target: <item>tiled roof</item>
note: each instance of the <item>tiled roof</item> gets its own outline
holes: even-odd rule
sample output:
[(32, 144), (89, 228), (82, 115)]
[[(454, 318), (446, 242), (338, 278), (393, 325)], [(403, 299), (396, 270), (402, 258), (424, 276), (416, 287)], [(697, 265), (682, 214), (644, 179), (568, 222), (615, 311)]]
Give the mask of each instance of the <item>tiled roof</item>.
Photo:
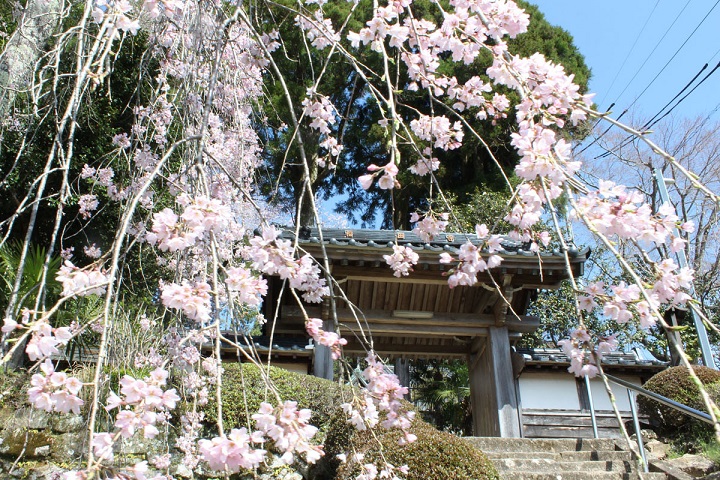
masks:
[[(305, 336), (281, 337), (276, 337), (271, 340), (269, 336), (255, 336), (251, 337), (254, 349), (262, 353), (266, 353), (271, 350), (275, 354), (282, 354), (307, 355), (311, 353), (314, 347), (311, 340), (308, 345), (309, 339)], [(239, 334), (234, 342), (244, 348), (249, 348), (246, 343), (245, 339)], [(222, 349), (235, 349), (230, 343), (223, 342)], [(231, 332), (223, 332), (224, 336), (232, 339), (233, 335)]]
[[(443, 233), (436, 236), (430, 242), (426, 242), (412, 231), (394, 230), (350, 229), (322, 228), (322, 238), (324, 244), (348, 247), (363, 247), (373, 249), (390, 249), (396, 244), (408, 247), (416, 251), (444, 252), (457, 253), (460, 246), (469, 241), (476, 245), (480, 245), (482, 241), (476, 234), (454, 233)], [(503, 249), (497, 253), (511, 256), (515, 255), (532, 257), (538, 255), (530, 250), (530, 243), (513, 240), (508, 237), (503, 237), (501, 243)], [(302, 244), (320, 244), (320, 233), (318, 228), (312, 228), (302, 227), (300, 231), (298, 242)], [(588, 254), (590, 250), (586, 248), (581, 250), (574, 247), (568, 251), (572, 258)], [(541, 256), (562, 256), (561, 250), (541, 250)], [(294, 230), (283, 230), (281, 237), (287, 239), (295, 239)]]
[[(527, 365), (534, 365), (538, 366), (547, 365), (570, 365), (570, 360), (561, 349), (539, 348), (521, 348), (516, 351), (523, 356)], [(648, 360), (642, 359), (634, 352), (611, 352), (603, 355), (602, 364), (604, 366), (632, 367), (651, 368), (651, 367), (662, 368), (667, 367), (670, 363), (657, 360)]]

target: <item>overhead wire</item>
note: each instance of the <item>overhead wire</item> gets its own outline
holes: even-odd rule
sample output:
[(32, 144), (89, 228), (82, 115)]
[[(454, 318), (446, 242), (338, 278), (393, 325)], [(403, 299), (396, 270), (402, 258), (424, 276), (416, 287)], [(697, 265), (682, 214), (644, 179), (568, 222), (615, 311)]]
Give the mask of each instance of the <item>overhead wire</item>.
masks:
[(655, 76), (651, 81), (635, 99), (628, 108), (632, 107), (646, 91), (650, 88), (663, 72), (672, 61), (684, 47), (687, 43), (694, 35), (700, 27), (705, 21), (716, 7), (720, 4), (720, 0), (717, 0), (715, 3), (698, 24), (688, 36), (685, 40), (665, 64), (662, 68)]
[[(675, 24), (692, 0), (688, 0), (682, 10), (678, 13), (673, 21), (663, 34), (661, 38), (657, 41), (651, 52), (646, 57), (646, 58), (622, 91), (606, 110), (610, 111), (619, 100), (635, 79), (644, 66), (654, 53)], [(578, 154), (582, 153), (596, 143), (612, 129), (614, 125), (611, 125), (597, 137), (588, 145), (583, 148)], [(652, 10), (630, 50), (632, 50), (640, 37), (640, 35), (645, 28), (659, 3), (658, 0)], [(622, 113), (617, 117), (617, 121), (628, 112), (634, 103), (624, 109)], [(608, 93), (610, 92), (615, 80), (614, 78), (612, 84), (608, 89)], [(622, 65), (624, 65), (631, 52), (629, 52)], [(622, 69), (622, 66), (616, 75), (617, 77)], [(596, 126), (600, 121), (599, 119)]]
[[(621, 116), (625, 114), (654, 83), (694, 35), (703, 24), (718, 5), (720, 0), (717, 0), (674, 53), (657, 74), (653, 78), (650, 82), (626, 109), (622, 112)], [(682, 10), (680, 11), (666, 31), (633, 77), (620, 94), (618, 99), (622, 96), (647, 61), (652, 55), (662, 41), (692, 0), (688, 0)], [(696, 80), (720, 51), (719, 49), (713, 56), (708, 63), (703, 66), (688, 84), (647, 122), (646, 125), (655, 119)], [(681, 103), (700, 85), (719, 68), (717, 66), (709, 73), (684, 97), (666, 113), (661, 118), (665, 117)], [(587, 146), (579, 152), (580, 154), (596, 143), (607, 134), (612, 127), (611, 125), (597, 137)], [(606, 152), (594, 158), (601, 158), (608, 155), (610, 151)], [(615, 148), (621, 148), (626, 145), (625, 140)], [(642, 129), (648, 128), (645, 125)]]
[(670, 25), (666, 30), (662, 36), (656, 43), (651, 51), (640, 66), (613, 103), (617, 103), (617, 102), (627, 90), (637, 76), (642, 70), (654, 53), (670, 31), (682, 14), (685, 11), (692, 0), (688, 0), (682, 10), (678, 13), (673, 21)]
[(720, 67), (720, 61), (718, 64), (689, 92), (684, 96), (671, 108), (663, 115), (651, 123), (648, 127), (649, 129), (656, 124), (664, 118), (669, 114), (684, 100), (691, 94)]
[[(681, 98), (668, 110), (661, 116), (660, 115), (663, 111), (666, 108), (685, 91), (706, 68), (709, 64), (705, 64), (689, 83), (659, 111), (638, 130), (644, 131), (650, 128), (666, 117), (686, 99), (692, 93), (720, 68), (720, 61), (718, 64), (707, 74), (686, 94)], [(593, 158), (604, 158), (612, 154), (613, 150), (619, 149), (631, 142), (634, 137), (629, 135), (617, 146)]]
[[(638, 33), (630, 49), (623, 60), (622, 64), (617, 71), (610, 85), (603, 94), (601, 98), (598, 103), (599, 106), (607, 95), (611, 92), (614, 85), (619, 76), (626, 64), (628, 60), (635, 48), (638, 42), (659, 4), (661, 0), (657, 0), (655, 4), (650, 13), (646, 19), (641, 29)], [(612, 105), (605, 110), (610, 110), (615, 103), (616, 102), (612, 102)]]

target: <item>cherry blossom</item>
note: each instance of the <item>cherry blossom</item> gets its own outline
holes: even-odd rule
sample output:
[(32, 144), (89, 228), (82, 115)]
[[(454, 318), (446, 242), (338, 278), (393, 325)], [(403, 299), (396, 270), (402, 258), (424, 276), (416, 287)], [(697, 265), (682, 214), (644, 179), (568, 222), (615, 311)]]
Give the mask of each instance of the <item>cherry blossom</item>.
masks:
[(420, 256), (409, 247), (398, 245), (393, 245), (393, 255), (383, 255), (383, 257), (387, 263), (393, 269), (394, 273), (393, 275), (397, 277), (407, 276), (412, 270), (412, 266), (417, 264)]
[(307, 463), (312, 464), (318, 461), (324, 453), (321, 447), (310, 443), (310, 441), (317, 432), (317, 428), (308, 423), (312, 412), (307, 409), (297, 410), (297, 401), (287, 401), (275, 408), (270, 403), (262, 402), (258, 413), (252, 416), (256, 423), (258, 431), (273, 441), (274, 447), (283, 453), (281, 459), (287, 464), (293, 463), (295, 454), (300, 454), (304, 456)]
[[(398, 378), (395, 374), (388, 373), (384, 365), (372, 350), (365, 359), (368, 365), (362, 374), (368, 385), (363, 389), (363, 396), (355, 398), (352, 403), (347, 403), (340, 405), (349, 418), (348, 422), (354, 425), (357, 429), (362, 430), (375, 427), (378, 423), (385, 428), (400, 428), (404, 434), (399, 441), (401, 445), (415, 441), (417, 437), (409, 431), (413, 419), (415, 415), (415, 411), (404, 411), (401, 401), (408, 392), (407, 388), (400, 385)], [(385, 419), (380, 421), (380, 412), (385, 413)]]
[(193, 285), (184, 280), (181, 284), (170, 283), (163, 286), (161, 298), (162, 302), (166, 307), (181, 310), (189, 319), (194, 320), (200, 323), (210, 320), (210, 294), (211, 288), (209, 284), (205, 282), (197, 282)]
[(315, 318), (310, 318), (306, 323), (306, 330), (311, 337), (320, 345), (330, 347), (332, 358), (336, 360), (340, 358), (342, 354), (342, 346), (347, 345), (347, 340), (341, 337), (336, 333), (323, 330), (323, 324), (322, 320)]
[(410, 222), (417, 224), (412, 231), (426, 242), (432, 241), (434, 237), (445, 231), (448, 224), (449, 215), (447, 213), (443, 213), (436, 216), (431, 212), (424, 216), (420, 221), (420, 215), (415, 212), (411, 214)]
[(63, 285), (63, 295), (68, 296), (74, 295), (85, 296), (94, 294), (99, 295), (105, 293), (105, 286), (108, 282), (107, 276), (99, 268), (91, 266), (82, 269), (77, 267), (67, 259), (56, 275), (57, 280)]
[(65, 373), (56, 371), (51, 361), (48, 358), (40, 367), (42, 374), (33, 374), (30, 384), (33, 386), (28, 390), (28, 395), (29, 401), (33, 407), (50, 412), (73, 413), (80, 414), (80, 408), (85, 403), (78, 396), (83, 384), (80, 380), (75, 377), (69, 376)]
[(204, 461), (208, 463), (211, 469), (219, 471), (237, 472), (241, 469), (255, 469), (263, 462), (266, 454), (265, 450), (250, 447), (251, 443), (261, 443), (265, 440), (259, 432), (255, 432), (250, 436), (245, 427), (238, 429), (234, 429), (225, 437), (216, 437), (211, 440), (202, 439), (198, 443), (198, 450)]

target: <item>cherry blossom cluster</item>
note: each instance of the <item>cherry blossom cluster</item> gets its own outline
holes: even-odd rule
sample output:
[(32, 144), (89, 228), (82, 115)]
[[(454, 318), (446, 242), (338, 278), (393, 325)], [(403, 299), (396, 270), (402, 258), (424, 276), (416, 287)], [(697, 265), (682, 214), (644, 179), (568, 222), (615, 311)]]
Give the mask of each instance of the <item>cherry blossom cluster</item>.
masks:
[(24, 308), (21, 312), (21, 318), (19, 323), (10, 317), (6, 317), (0, 331), (5, 335), (9, 335), (17, 330), (27, 329), (31, 335), (29, 340), (26, 346), (25, 351), (31, 361), (43, 360), (53, 355), (57, 355), (60, 353), (57, 346), (67, 344), (73, 335), (71, 327), (61, 327), (53, 328), (45, 318), (33, 321), (29, 318), (37, 312)]
[[(321, 133), (324, 137), (319, 145), (327, 151), (327, 155), (318, 158), (318, 164), (322, 167), (334, 168), (334, 164), (333, 159), (338, 157), (341, 152), (343, 147), (333, 135), (330, 127), (337, 122), (337, 114), (333, 105), (326, 96), (318, 94), (312, 88), (307, 90), (307, 97), (302, 101), (303, 111), (303, 115), (311, 119), (310, 127), (315, 130)], [(326, 37), (316, 37), (317, 40)]]
[(396, 178), (399, 172), (398, 166), (393, 163), (389, 163), (382, 167), (372, 164), (366, 168), (367, 170), (374, 173), (364, 175), (359, 177), (358, 180), (362, 188), (366, 190), (370, 188), (376, 176), (381, 176), (378, 182), (378, 186), (382, 189), (393, 189), (400, 185)]
[(58, 271), (56, 278), (63, 286), (63, 290), (62, 294), (65, 296), (85, 296), (94, 294), (99, 295), (104, 293), (109, 280), (104, 272), (98, 267), (94, 265), (83, 268), (76, 267), (70, 260), (66, 260), (63, 265)]
[(81, 178), (86, 179), (90, 179), (97, 183), (105, 187), (109, 187), (113, 185), (114, 169), (110, 167), (100, 168), (97, 169), (86, 164), (85, 164), (81, 172)]
[(336, 114), (333, 105), (326, 96), (320, 95), (309, 89), (308, 97), (303, 100), (302, 104), (304, 108), (302, 113), (312, 119), (310, 126), (321, 133), (330, 135), (331, 131), (329, 125), (336, 123)]
[[(134, 12), (136, 17), (138, 12), (134, 11), (133, 4), (128, 0), (95, 0), (92, 12), (92, 16), (94, 23), (101, 24), (107, 21), (107, 28), (110, 38), (116, 38), (119, 32), (127, 32), (135, 36), (142, 27), (138, 18), (130, 18)], [(143, 10), (147, 13), (149, 18), (154, 20), (162, 16), (176, 19), (180, 18), (184, 8), (184, 0), (144, 0), (143, 5)]]
[(84, 247), (83, 251), (86, 256), (90, 258), (95, 259), (100, 258), (102, 255), (102, 250), (93, 243), (91, 246), (88, 246)]
[(135, 19), (134, 20), (127, 16), (134, 9), (129, 0), (95, 0), (92, 14), (94, 22), (100, 24), (107, 20), (110, 26), (109, 30), (113, 33), (109, 36), (113, 37), (117, 35), (116, 31), (128, 32), (135, 36), (140, 28), (139, 20)]
[(558, 342), (561, 347), (570, 360), (570, 366), (567, 370), (579, 377), (587, 376), (592, 378), (598, 374), (598, 368), (596, 362), (601, 361), (603, 355), (611, 352), (615, 350), (617, 346), (617, 341), (614, 336), (600, 337), (596, 343), (585, 329), (577, 329), (572, 331), (569, 339), (565, 339)]
[(417, 212), (413, 212), (410, 218), (410, 222), (416, 224), (412, 231), (426, 242), (430, 242), (438, 235), (444, 232), (448, 224), (449, 215), (446, 213), (435, 215), (431, 212), (424, 216), (421, 221), (420, 216)]
[(439, 160), (435, 157), (432, 157), (432, 149), (428, 147), (423, 150), (422, 155), (415, 164), (411, 166), (408, 170), (414, 174), (418, 176), (424, 176), (430, 173), (435, 171), (439, 168), (440, 164)]
[(459, 285), (473, 286), (477, 281), (477, 274), (496, 267), (500, 265), (502, 261), (502, 257), (494, 253), (502, 249), (501, 241), (501, 237), (497, 235), (493, 235), (489, 236), (489, 230), (485, 224), (476, 225), (476, 233), (479, 238), (485, 241), (486, 253), (485, 257), (481, 252), (481, 248), (469, 241), (460, 246), (457, 259), (453, 258), (449, 253), (443, 252), (440, 256), (439, 262), (446, 264), (457, 262), (457, 266), (449, 272), (448, 284), (452, 288)]
[(179, 216), (168, 207), (157, 213), (153, 214), (153, 224), (150, 232), (146, 233), (146, 240), (152, 245), (157, 244), (160, 250), (173, 252), (184, 249), (193, 245), (199, 240), (207, 240), (209, 234), (221, 235), (234, 224), (232, 209), (219, 200), (201, 196), (192, 198), (184, 194), (178, 197), (178, 201), (184, 208), (183, 213)]
[(158, 367), (142, 380), (136, 379), (129, 375), (125, 375), (120, 381), (120, 396), (113, 392), (108, 395), (105, 409), (109, 411), (119, 408), (114, 425), (120, 435), (124, 438), (129, 438), (142, 429), (144, 438), (153, 438), (160, 433), (156, 425), (164, 423), (169, 417), (168, 412), (174, 409), (180, 399), (174, 388), (163, 390), (168, 376), (167, 370)]
[(408, 276), (411, 271), (413, 266), (416, 265), (419, 259), (419, 255), (409, 247), (398, 245), (393, 245), (393, 255), (382, 255), (386, 262), (394, 271), (393, 275), (397, 277)]
[[(418, 438), (408, 430), (415, 416), (415, 411), (403, 411), (401, 401), (408, 392), (408, 388), (400, 385), (398, 377), (394, 374), (388, 372), (373, 350), (365, 357), (368, 365), (362, 374), (368, 385), (362, 390), (363, 396), (354, 398), (352, 403), (345, 403), (340, 406), (349, 417), (348, 422), (352, 424), (359, 430), (375, 427), (378, 423), (386, 429), (395, 428), (401, 429), (404, 434), (398, 442), (402, 445), (413, 442)], [(380, 414), (385, 414), (382, 422)]]
[(329, 292), (325, 279), (320, 277), (321, 273), (313, 258), (306, 254), (298, 259), (294, 258), (292, 243), (288, 240), (279, 239), (277, 230), (272, 226), (263, 228), (261, 236), (255, 236), (250, 239), (250, 245), (243, 248), (242, 253), (243, 258), (251, 262), (254, 270), (270, 275), (277, 275), (284, 280), (288, 280), (291, 287), (304, 293), (302, 295), (307, 302), (319, 303)]
[(83, 219), (87, 219), (91, 217), (93, 211), (97, 210), (99, 203), (96, 195), (92, 194), (84, 194), (79, 197), (78, 201), (79, 213)]
[(341, 37), (335, 31), (331, 21), (323, 17), (322, 10), (316, 10), (312, 20), (302, 15), (295, 16), (295, 23), (300, 29), (304, 31), (308, 39), (315, 48), (322, 50), (339, 41)]
[(307, 423), (312, 413), (306, 409), (298, 410), (296, 401), (287, 401), (276, 408), (263, 401), (258, 412), (252, 416), (258, 430), (249, 433), (246, 428), (234, 429), (226, 436), (216, 437), (210, 440), (202, 439), (197, 443), (199, 456), (214, 470), (235, 473), (242, 469), (255, 469), (264, 461), (267, 451), (260, 448), (254, 448), (253, 445), (263, 444), (271, 440), (275, 448), (283, 453), (281, 459), (287, 464), (293, 463), (297, 454), (303, 455), (307, 463), (315, 463), (324, 453), (320, 447), (309, 442), (317, 432), (317, 428)]
[(694, 271), (687, 267), (681, 268), (671, 259), (666, 259), (654, 265), (655, 271), (655, 279), (649, 282), (645, 297), (640, 287), (635, 284), (627, 285), (623, 280), (617, 285), (606, 286), (603, 282), (594, 282), (585, 287), (583, 291), (584, 295), (578, 295), (578, 301), (581, 309), (590, 312), (602, 305), (603, 315), (621, 324), (626, 323), (636, 317), (642, 328), (649, 328), (657, 323), (657, 311), (661, 306), (672, 307), (683, 307), (691, 298), (687, 292), (692, 286)]
[[(579, 87), (573, 81), (573, 76), (566, 74), (562, 66), (554, 64), (546, 59), (542, 54), (537, 53), (528, 58), (514, 56), (508, 62), (505, 56), (496, 56), (494, 63), (487, 72), (495, 83), (508, 86), (520, 91), (525, 98), (516, 107), (518, 121), (522, 122), (539, 116), (544, 125), (554, 124), (562, 128), (566, 122), (560, 117), (569, 114), (573, 124), (586, 119), (587, 115), (582, 107), (590, 107), (592, 103), (592, 95), (581, 96), (579, 92)], [(522, 79), (522, 83), (517, 79)]]
[(420, 140), (432, 142), (434, 147), (444, 150), (450, 150), (455, 149), (461, 146), (464, 134), (461, 122), (456, 120), (453, 124), (446, 116), (434, 116), (420, 115), (419, 118), (415, 119), (410, 122), (410, 127)]
[[(588, 220), (589, 224), (599, 232), (607, 236), (616, 236), (621, 239), (631, 239), (658, 244), (662, 244), (672, 237), (673, 230), (679, 226), (684, 232), (693, 232), (693, 224), (689, 222), (680, 224), (679, 220), (673, 208), (669, 204), (664, 204), (659, 208), (657, 213), (653, 213), (652, 209), (640, 193), (609, 181), (601, 181), (599, 190), (579, 198), (577, 202), (577, 214), (582, 216)], [(671, 247), (675, 252), (684, 247), (684, 239), (679, 238), (673, 238)]]
[(184, 454), (182, 464), (186, 467), (192, 470), (196, 468), (201, 459), (198, 450), (199, 443), (198, 439), (202, 428), (202, 423), (204, 419), (204, 412), (187, 412), (187, 413), (180, 418), (181, 426), (181, 433), (175, 443), (176, 448)]
[(242, 303), (253, 306), (257, 306), (261, 304), (261, 298), (267, 294), (267, 280), (256, 276), (248, 269), (241, 267), (232, 267), (227, 269), (225, 282), (229, 291), (237, 294), (237, 300)]
[[(59, 327), (53, 328), (47, 321), (39, 320), (30, 324), (29, 328), (32, 333), (25, 350), (28, 357), (31, 361), (43, 360), (53, 355), (57, 355), (60, 353), (56, 346), (61, 345), (66, 345), (73, 335), (69, 327)], [(9, 322), (6, 318), (5, 326)]]
[[(360, 464), (360, 474), (354, 478), (357, 480), (373, 480), (377, 479), (402, 480), (402, 477), (398, 476), (408, 474), (409, 470), (407, 465), (397, 467), (387, 462), (384, 463), (381, 468), (372, 463), (362, 463), (366, 455), (362, 453), (356, 453), (351, 456), (350, 460), (359, 464)], [(346, 463), (348, 459), (346, 454), (340, 454), (336, 456), (342, 463)]]
[(265, 439), (262, 432), (256, 431), (249, 435), (245, 427), (238, 429), (234, 429), (226, 436), (214, 438), (210, 440), (203, 439), (198, 442), (198, 450), (203, 459), (212, 470), (235, 473), (243, 469), (255, 469), (262, 463), (266, 455), (266, 450), (253, 448), (252, 444), (264, 443)]
[(28, 396), (30, 404), (35, 408), (49, 412), (54, 412), (67, 413), (72, 412), (76, 414), (80, 414), (80, 407), (85, 403), (78, 396), (83, 384), (77, 377), (69, 376), (64, 372), (57, 372), (49, 358), (39, 366), (42, 374), (34, 374), (31, 379), (31, 388), (28, 389)]
[(309, 409), (298, 409), (296, 401), (286, 401), (275, 408), (270, 404), (263, 401), (257, 414), (251, 415), (256, 423), (256, 429), (267, 437), (273, 440), (274, 447), (283, 453), (281, 459), (287, 464), (292, 464), (296, 454), (304, 455), (307, 464), (314, 464), (325, 454), (320, 446), (311, 444), (311, 440), (317, 432), (317, 428), (308, 423), (312, 413)]
[(182, 311), (189, 319), (194, 320), (199, 323), (207, 322), (210, 318), (211, 308), (210, 304), (211, 296), (211, 287), (207, 282), (201, 281), (191, 285), (187, 280), (183, 280), (181, 284), (171, 283), (167, 284), (162, 287), (162, 291), (161, 300), (164, 306)]
[(323, 330), (323, 323), (321, 319), (311, 318), (305, 323), (307, 333), (314, 339), (317, 344), (329, 347), (331, 351), (332, 358), (336, 360), (340, 358), (342, 354), (342, 347), (347, 344), (347, 340), (341, 337), (335, 332), (330, 332)]

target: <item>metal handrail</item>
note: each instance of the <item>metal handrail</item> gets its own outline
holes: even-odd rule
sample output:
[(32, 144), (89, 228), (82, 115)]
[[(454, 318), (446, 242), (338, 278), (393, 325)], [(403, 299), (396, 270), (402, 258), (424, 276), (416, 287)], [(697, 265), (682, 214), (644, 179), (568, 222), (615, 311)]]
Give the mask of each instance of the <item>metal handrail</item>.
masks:
[(605, 375), (608, 380), (619, 385), (655, 400), (665, 405), (676, 409), (692, 417), (707, 423), (714, 424), (712, 417), (706, 413), (690, 407), (648, 390), (616, 377), (609, 375)]
[[(607, 380), (621, 386), (626, 388), (628, 394), (639, 453), (643, 468), (645, 472), (649, 472), (649, 467), (645, 453), (637, 410), (635, 404), (635, 392), (645, 396), (665, 405), (680, 411), (694, 418), (710, 424), (714, 424), (712, 417), (708, 414), (680, 403), (658, 394), (616, 377), (609, 375), (605, 375)], [(591, 412), (591, 420), (593, 429), (594, 437), (598, 439), (597, 421), (594, 412), (594, 408), (589, 378), (586, 375), (585, 382), (590, 404)]]

